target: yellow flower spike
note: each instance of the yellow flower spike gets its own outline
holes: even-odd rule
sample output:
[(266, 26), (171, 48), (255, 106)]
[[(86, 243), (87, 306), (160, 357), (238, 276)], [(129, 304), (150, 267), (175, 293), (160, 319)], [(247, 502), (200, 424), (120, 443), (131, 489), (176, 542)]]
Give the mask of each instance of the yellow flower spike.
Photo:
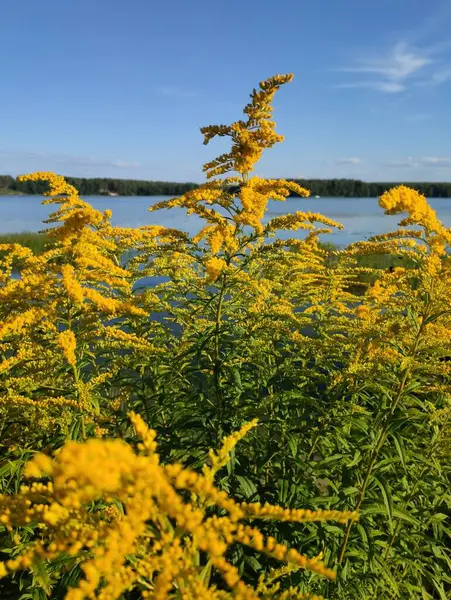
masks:
[(77, 280), (75, 276), (75, 271), (72, 265), (66, 264), (61, 267), (61, 272), (64, 285), (69, 296), (74, 302), (81, 305), (84, 299), (83, 288)]
[(349, 520), (356, 521), (359, 517), (358, 513), (345, 511), (323, 510), (312, 511), (307, 509), (289, 509), (277, 506), (273, 506), (268, 504), (262, 505), (258, 503), (251, 504), (241, 503), (240, 507), (246, 516), (252, 518), (275, 520), (282, 522), (322, 522), (334, 520), (341, 523), (349, 522)]
[(144, 447), (147, 451), (149, 455), (155, 455), (157, 448), (157, 444), (155, 440), (156, 436), (156, 432), (148, 427), (145, 423), (141, 416), (135, 413), (131, 412), (128, 415), (130, 420), (132, 423), (136, 433), (141, 439)]
[(17, 178), (20, 181), (47, 181), (49, 185), (49, 190), (43, 194), (48, 196), (67, 195), (78, 195), (76, 188), (65, 181), (64, 177), (55, 174), (51, 172), (37, 172), (27, 175), (22, 175)]
[(59, 334), (57, 338), (57, 342), (58, 346), (62, 349), (64, 355), (68, 363), (72, 366), (76, 366), (76, 357), (75, 353), (76, 347), (76, 339), (73, 331), (69, 330), (65, 330)]
[(243, 425), (240, 430), (226, 437), (222, 441), (222, 447), (216, 452), (210, 449), (209, 456), (211, 467), (203, 466), (203, 475), (209, 480), (212, 481), (217, 472), (230, 461), (232, 451), (240, 440), (243, 439), (250, 430), (257, 426), (258, 422), (258, 418), (253, 420)]
[(31, 308), (19, 315), (15, 315), (4, 321), (4, 322), (0, 327), (0, 339), (10, 335), (17, 335), (22, 333), (24, 329), (26, 329), (38, 323), (46, 317), (46, 310)]
[(260, 90), (254, 90), (251, 96), (251, 102), (244, 108), (244, 113), (247, 117), (247, 121), (238, 121), (229, 126), (224, 125), (216, 126), (209, 126), (201, 128), (201, 132), (204, 136), (204, 144), (208, 144), (216, 136), (229, 136), (232, 140), (232, 150), (203, 165), (208, 180), (231, 171), (235, 171), (242, 174), (246, 174), (253, 170), (255, 164), (261, 157), (264, 149), (269, 148), (278, 142), (283, 141), (283, 137), (275, 132), (275, 123), (271, 120), (272, 110), (272, 103), (275, 93), (280, 87), (293, 79), (293, 74), (278, 75), (260, 83)]
[(387, 191), (380, 197), (379, 202), (380, 206), (385, 209), (386, 214), (395, 214), (407, 212), (409, 216), (401, 221), (399, 225), (406, 226), (417, 224), (425, 229), (427, 241), (433, 244), (438, 254), (443, 255), (446, 253), (446, 244), (451, 244), (451, 233), (449, 229), (446, 229), (437, 217), (436, 212), (430, 207), (425, 196), (421, 194), (417, 191), (404, 185), (400, 185)]

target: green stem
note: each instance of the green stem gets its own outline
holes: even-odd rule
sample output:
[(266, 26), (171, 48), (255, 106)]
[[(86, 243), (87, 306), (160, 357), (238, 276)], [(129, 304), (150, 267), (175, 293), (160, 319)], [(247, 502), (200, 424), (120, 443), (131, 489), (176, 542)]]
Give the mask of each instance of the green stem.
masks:
[[(390, 424), (390, 419), (393, 415), (402, 397), (407, 380), (410, 374), (410, 368), (407, 367), (400, 382), (395, 398), (390, 411), (379, 433), (376, 445), (370, 456), (364, 479), (358, 496), (357, 503), (354, 510), (358, 512), (365, 498), (366, 491), (373, 473), (374, 467), (380, 452), (386, 440), (388, 428)], [(351, 533), (353, 522), (349, 521), (345, 532), (345, 536), (340, 551), (337, 564), (341, 565), (343, 561)], [(426, 316), (422, 318), (422, 322), (417, 333), (411, 354), (412, 358), (417, 352)]]
[(214, 377), (217, 400), (219, 411), (222, 412), (222, 400), (220, 386), (220, 368), (221, 364), (219, 336), (221, 323), (222, 311), (226, 286), (226, 278), (223, 274), (221, 287), (218, 299), (215, 321), (214, 344)]

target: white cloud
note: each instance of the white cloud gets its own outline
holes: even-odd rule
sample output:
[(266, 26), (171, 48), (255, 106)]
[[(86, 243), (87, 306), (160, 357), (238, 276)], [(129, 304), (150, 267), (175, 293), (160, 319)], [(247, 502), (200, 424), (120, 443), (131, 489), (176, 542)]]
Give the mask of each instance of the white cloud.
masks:
[[(363, 74), (366, 78), (363, 82), (359, 80), (342, 84), (338, 87), (351, 87), (372, 89), (386, 93), (399, 93), (406, 89), (408, 79), (416, 74), (426, 67), (434, 63), (427, 50), (420, 50), (409, 47), (404, 41), (399, 41), (389, 53), (381, 57), (360, 59), (355, 66), (348, 67), (340, 69), (340, 71), (350, 73), (357, 75)], [(372, 75), (377, 76), (377, 79), (367, 79)]]
[(403, 91), (407, 88), (405, 85), (397, 82), (381, 81), (364, 81), (362, 82), (358, 82), (338, 84), (338, 85), (334, 87), (343, 88), (368, 89), (372, 89), (386, 93), (398, 93)]
[(410, 168), (414, 169), (423, 168), (435, 168), (439, 167), (444, 168), (451, 168), (451, 158), (447, 157), (442, 157), (427, 156), (423, 157), (408, 157), (407, 159), (394, 161), (390, 162), (385, 165), (389, 167), (404, 168)]
[(353, 75), (353, 80), (340, 83), (334, 87), (342, 88), (369, 89), (388, 94), (397, 94), (413, 87), (423, 87), (438, 86), (451, 81), (451, 67), (448, 50), (451, 45), (450, 41), (440, 42), (421, 48), (412, 46), (403, 41), (399, 41), (390, 51), (378, 57), (367, 57), (356, 60), (355, 65), (337, 69), (338, 72)]
[(424, 54), (423, 57), (417, 50), (409, 49), (406, 43), (401, 41), (396, 44), (394, 48), (388, 56), (382, 58), (372, 59), (363, 59), (360, 66), (346, 68), (342, 71), (358, 73), (375, 73), (391, 81), (402, 81), (410, 75), (420, 70), (427, 65), (434, 62)]
[(343, 158), (340, 158), (335, 161), (336, 166), (337, 165), (357, 165), (362, 163), (361, 159), (356, 157), (347, 157)]
[(451, 158), (435, 157), (421, 157), (423, 158), (417, 159), (420, 164), (424, 166), (432, 166), (451, 167)]

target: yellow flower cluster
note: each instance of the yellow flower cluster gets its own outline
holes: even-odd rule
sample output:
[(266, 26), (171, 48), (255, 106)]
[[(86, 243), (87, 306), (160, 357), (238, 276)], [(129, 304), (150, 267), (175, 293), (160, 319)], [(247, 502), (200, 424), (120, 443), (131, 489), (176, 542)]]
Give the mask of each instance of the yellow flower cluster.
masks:
[[(26, 424), (24, 432), (42, 429), (44, 423), (54, 427), (58, 421), (57, 405), (62, 394), (66, 397), (65, 411), (61, 411), (60, 425), (68, 428), (70, 409), (75, 414), (81, 410), (90, 413), (99, 399), (91, 397), (94, 389), (88, 381), (101, 375), (90, 349), (109, 353), (110, 358), (127, 345), (120, 321), (109, 323), (112, 317), (128, 318), (132, 320), (149, 318), (148, 304), (143, 295), (133, 294), (133, 282), (141, 276), (136, 268), (124, 268), (121, 263), (125, 240), (134, 239), (129, 230), (113, 230), (109, 221), (112, 211), (98, 212), (78, 197), (78, 191), (60, 176), (45, 172), (39, 172), (19, 178), (23, 180), (47, 181), (49, 185), (47, 204), (57, 204), (58, 208), (47, 221), (56, 224), (46, 233), (49, 241), (43, 253), (37, 256), (16, 244), (6, 245), (0, 259), (0, 342), (3, 346), (0, 358), (0, 374), (4, 377), (0, 394), (2, 417), (16, 424), (20, 401), (24, 410), (18, 413)], [(81, 379), (77, 367), (77, 357), (86, 365), (86, 356), (93, 368), (86, 369)], [(121, 344), (108, 346), (104, 342), (113, 339), (112, 328), (117, 331), (116, 340)], [(154, 239), (152, 233), (143, 230), (138, 241)], [(69, 369), (61, 369), (61, 353), (54, 353), (55, 347), (60, 349)], [(153, 346), (143, 340), (139, 348), (152, 352)], [(130, 348), (137, 340), (133, 337), (127, 341)], [(112, 373), (115, 367), (109, 363), (107, 372)]]
[(67, 330), (62, 332), (58, 335), (57, 342), (59, 346), (62, 350), (65, 357), (67, 361), (71, 366), (75, 366), (76, 362), (76, 357), (75, 353), (76, 347), (76, 339), (74, 334), (72, 330)]
[(222, 155), (204, 165), (204, 170), (208, 179), (231, 171), (235, 171), (241, 174), (246, 174), (253, 170), (255, 163), (260, 159), (264, 149), (272, 147), (275, 143), (283, 141), (283, 137), (275, 132), (275, 123), (271, 120), (273, 99), (276, 92), (280, 87), (294, 79), (292, 74), (278, 75), (260, 83), (260, 90), (254, 90), (251, 96), (251, 102), (245, 107), (244, 112), (247, 117), (246, 121), (238, 121), (229, 126), (222, 125), (218, 126), (208, 126), (200, 129), (204, 137), (204, 144), (208, 143), (213, 138), (217, 136), (229, 136), (232, 140), (232, 147), (231, 152)]
[(445, 254), (445, 244), (451, 244), (451, 231), (445, 228), (437, 217), (436, 213), (429, 205), (426, 198), (417, 191), (406, 186), (402, 185), (385, 192), (379, 200), (380, 205), (384, 208), (387, 214), (395, 214), (407, 212), (409, 216), (400, 222), (400, 226), (419, 225), (425, 229), (427, 242), (440, 254)]
[(260, 233), (264, 230), (261, 223), (269, 200), (284, 200), (289, 196), (290, 192), (296, 192), (299, 196), (308, 197), (310, 192), (295, 183), (284, 180), (269, 180), (258, 177), (252, 177), (243, 184), (240, 189), (239, 196), (242, 205), (242, 209), (238, 211), (235, 217), (235, 222), (245, 225), (249, 225), (255, 228)]
[[(0, 578), (12, 572), (32, 568), (37, 562), (65, 555), (80, 564), (84, 576), (75, 587), (68, 589), (64, 600), (118, 600), (125, 591), (138, 590), (144, 598), (169, 598), (176, 589), (187, 588), (185, 598), (238, 598), (256, 600), (265, 585), (296, 568), (302, 568), (330, 578), (334, 578), (334, 572), (325, 566), (318, 557), (309, 558), (279, 543), (272, 537), (265, 538), (259, 530), (241, 521), (257, 518), (304, 522), (333, 519), (341, 522), (358, 517), (355, 513), (340, 513), (336, 511), (291, 511), (277, 507), (236, 503), (212, 484), (213, 475), (230, 460), (230, 453), (236, 443), (257, 423), (253, 421), (225, 440), (220, 451), (210, 453), (211, 467), (204, 467), (204, 475), (183, 469), (181, 465), (161, 466), (156, 453), (155, 433), (148, 429), (140, 417), (131, 412), (130, 417), (141, 440), (141, 454), (135, 454), (131, 446), (120, 440), (91, 439), (84, 443), (67, 442), (53, 459), (43, 454), (36, 455), (27, 466), (26, 475), (40, 480), (23, 486), (16, 495), (0, 496), (0, 522), (9, 530), (32, 523), (41, 526), (42, 535), (20, 555), (0, 564)], [(261, 580), (259, 591), (249, 587), (240, 577), (236, 568), (225, 559), (225, 552), (234, 543), (240, 543), (290, 565), (268, 580)], [(199, 565), (199, 552), (204, 553), (208, 562), (223, 578), (231, 592), (221, 592), (202, 577), (203, 565)], [(227, 516), (209, 515), (203, 506), (204, 499), (228, 512)], [(190, 490), (191, 502), (185, 501), (179, 490)], [(96, 509), (102, 502), (105, 509)], [(44, 477), (49, 478), (47, 483), (41, 482)]]
[(227, 264), (224, 259), (213, 257), (206, 261), (205, 266), (207, 278), (212, 281), (216, 281), (221, 273), (227, 268)]
[(276, 217), (270, 220), (265, 227), (265, 232), (269, 232), (280, 229), (285, 230), (296, 230), (301, 229), (314, 230), (314, 223), (321, 223), (330, 227), (341, 229), (343, 229), (343, 225), (318, 213), (297, 211), (293, 213)]
[(49, 189), (44, 194), (52, 197), (61, 195), (78, 196), (78, 192), (75, 187), (67, 183), (64, 177), (55, 174), (51, 172), (37, 172), (32, 174), (18, 177), (18, 181), (47, 181), (49, 185)]
[(206, 238), (208, 240), (208, 244), (213, 255), (218, 254), (223, 249), (232, 254), (238, 249), (238, 240), (236, 236), (236, 226), (229, 223), (224, 223), (226, 224), (213, 226), (209, 225), (205, 227), (197, 234), (193, 238), (193, 240), (196, 244)]

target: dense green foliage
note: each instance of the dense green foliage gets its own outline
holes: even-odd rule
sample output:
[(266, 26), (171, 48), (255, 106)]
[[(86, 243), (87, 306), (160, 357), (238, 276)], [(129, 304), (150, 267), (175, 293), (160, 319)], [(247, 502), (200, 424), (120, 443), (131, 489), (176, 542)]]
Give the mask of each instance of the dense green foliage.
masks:
[(445, 182), (411, 182), (407, 181), (395, 182), (365, 182), (360, 180), (348, 179), (295, 179), (299, 184), (306, 187), (311, 190), (312, 195), (316, 195), (330, 197), (380, 197), (387, 189), (403, 184), (416, 190), (430, 198), (437, 197), (451, 197), (451, 183)]
[[(191, 183), (170, 182), (104, 178), (89, 178), (67, 177), (67, 181), (73, 185), (85, 195), (99, 195), (111, 193), (127, 196), (179, 195), (198, 186), (197, 184)], [(0, 176), (0, 188), (5, 188), (17, 193), (34, 194), (43, 194), (47, 186), (43, 182), (25, 181), (19, 181), (8, 175)]]

